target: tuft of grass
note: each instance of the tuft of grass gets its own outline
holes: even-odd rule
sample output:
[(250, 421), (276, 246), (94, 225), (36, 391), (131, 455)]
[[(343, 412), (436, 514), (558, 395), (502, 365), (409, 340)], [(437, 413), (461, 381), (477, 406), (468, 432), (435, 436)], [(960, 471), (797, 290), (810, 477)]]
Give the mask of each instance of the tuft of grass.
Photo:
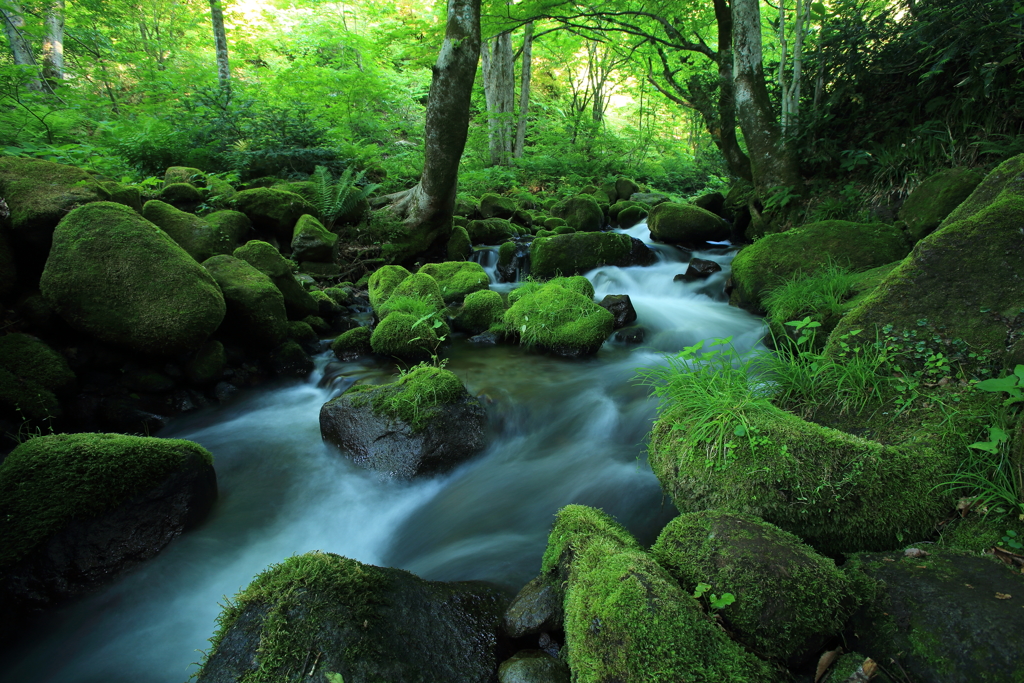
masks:
[(843, 312), (843, 305), (854, 292), (857, 280), (856, 274), (849, 268), (830, 259), (826, 266), (820, 270), (810, 273), (799, 273), (771, 290), (761, 300), (768, 313), (768, 322), (774, 329), (788, 322), (808, 316), (820, 322), (829, 317), (840, 317)]

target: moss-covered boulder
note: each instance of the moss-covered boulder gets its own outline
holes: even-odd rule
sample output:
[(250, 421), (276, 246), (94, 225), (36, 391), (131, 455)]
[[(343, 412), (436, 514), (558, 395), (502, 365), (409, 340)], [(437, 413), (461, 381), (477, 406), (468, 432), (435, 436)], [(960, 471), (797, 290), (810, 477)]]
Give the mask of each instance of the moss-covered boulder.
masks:
[(232, 210), (221, 210), (209, 214), (203, 217), (204, 221), (213, 228), (216, 233), (232, 244), (232, 250), (240, 244), (246, 241), (252, 230), (252, 223), (245, 214)]
[(271, 351), (267, 358), (268, 365), (277, 376), (303, 377), (313, 371), (314, 363), (312, 359), (297, 341), (289, 339)]
[(270, 278), (247, 262), (228, 255), (219, 255), (206, 260), (203, 265), (220, 286), (227, 304), (227, 315), (222, 326), (222, 332), (244, 343), (262, 348), (272, 348), (283, 342), (287, 334), (287, 316), (283, 296)]
[(54, 232), (54, 241), (40, 284), (42, 293), (61, 317), (73, 327), (104, 341), (148, 354), (171, 355), (197, 349), (220, 324), (225, 314), (224, 298), (212, 277), (163, 231), (125, 206), (107, 202), (98, 202), (81, 207), (68, 214)]
[(488, 193), (481, 196), (480, 200), (479, 211), (481, 217), (485, 219), (492, 218), (511, 219), (515, 213), (516, 209), (515, 203), (511, 198), (503, 197), (497, 194)]
[(590, 355), (597, 352), (613, 330), (614, 316), (590, 298), (566, 288), (555, 281), (520, 295), (502, 317), (505, 333), (518, 339), (522, 345), (568, 357)]
[(451, 261), (467, 261), (472, 254), (472, 242), (468, 232), (464, 226), (454, 226), (447, 247), (447, 258)]
[(0, 337), (0, 410), (21, 420), (36, 422), (61, 415), (62, 411), (57, 397), (74, 389), (76, 378), (65, 358), (42, 341), (29, 335), (20, 333), (11, 333)]
[(761, 297), (770, 289), (799, 273), (807, 274), (816, 272), (832, 262), (857, 270), (874, 268), (900, 260), (910, 251), (910, 245), (901, 229), (885, 224), (861, 224), (844, 221), (824, 221), (806, 225), (786, 232), (768, 235), (741, 250), (732, 263), (732, 279), (734, 287), (730, 303), (754, 309), (761, 308)]
[(410, 271), (399, 265), (386, 265), (371, 273), (368, 282), (368, 294), (370, 303), (374, 311), (378, 311), (381, 305), (389, 298), (396, 287), (404, 280), (411, 275)]
[(589, 233), (583, 232), (534, 239), (530, 249), (531, 275), (540, 278), (547, 278), (580, 274), (594, 268), (608, 265), (621, 267), (653, 264), (657, 259), (656, 254), (640, 241), (627, 235), (616, 233)]
[(206, 174), (198, 168), (178, 166), (167, 167), (164, 176), (164, 187), (174, 184), (190, 184), (196, 187), (203, 187), (206, 183)]
[(123, 204), (131, 208), (137, 212), (141, 213), (143, 207), (141, 190), (136, 186), (127, 186), (111, 181), (101, 181), (100, 185), (109, 194), (108, 201)]
[(942, 337), (964, 341), (972, 349), (1000, 354), (1006, 353), (1008, 340), (1014, 340), (1024, 328), (1024, 316), (1019, 315), (1024, 308), (1024, 250), (1020, 230), (1024, 218), (1024, 160), (1024, 155), (1009, 160), (997, 167), (937, 230), (918, 242), (909, 256), (885, 278), (869, 296), (837, 325), (825, 351), (836, 352), (834, 339), (854, 329), (876, 329), (890, 324), (896, 334), (917, 329), (921, 320), (942, 327)]
[(318, 683), (375, 681), (491, 683), (501, 658), (500, 615), (506, 599), (499, 590), (477, 582), (427, 582), (403, 570), (370, 566), (333, 554), (315, 552), (290, 558), (264, 572), (231, 601), (218, 620), (219, 628), (196, 679), (201, 683), (224, 683), (243, 680), (253, 683), (277, 683), (311, 666), (308, 652), (322, 652), (313, 676), (303, 678)]
[(639, 206), (631, 206), (623, 209), (618, 215), (618, 223), (621, 229), (628, 229), (647, 219), (648, 215), (648, 211), (644, 208)]
[(227, 181), (216, 177), (207, 177), (206, 184), (207, 201), (218, 206), (229, 203), (232, 198), (237, 194), (237, 190)]
[(91, 433), (41, 436), (22, 443), (0, 465), (0, 535), (0, 574), (5, 595), (20, 607), (39, 608), (99, 586), (125, 570), (156, 554), (184, 529), (202, 520), (211, 508), (216, 497), (216, 481), (210, 453), (195, 443), (179, 440)]
[(256, 188), (236, 193), (231, 200), (231, 207), (247, 215), (256, 231), (275, 238), (282, 244), (290, 244), (295, 224), (303, 214), (316, 214), (315, 207), (297, 194), (270, 188)]
[(319, 309), (317, 303), (294, 277), (291, 264), (272, 244), (258, 240), (252, 240), (233, 251), (233, 256), (247, 262), (270, 277), (283, 296), (288, 314), (291, 319), (301, 320), (307, 316), (316, 314)]
[(489, 279), (483, 268), (478, 262), (458, 262), (430, 263), (422, 266), (417, 273), (432, 276), (439, 286), (442, 297), (446, 303), (461, 302), (468, 294), (489, 288)]
[(150, 200), (144, 205), (142, 215), (164, 231), (196, 261), (201, 262), (215, 255), (231, 253), (237, 247), (237, 241), (232, 235), (223, 233), (205, 220), (194, 215), (180, 210), (161, 200)]
[(331, 344), (331, 350), (340, 360), (349, 360), (373, 352), (370, 342), (372, 331), (369, 327), (360, 326), (347, 331), (337, 337)]
[(292, 256), (299, 261), (331, 262), (334, 245), (338, 239), (337, 235), (330, 232), (315, 218), (308, 214), (304, 214), (298, 220), (294, 229), (291, 244)]
[(483, 449), (485, 445), (486, 412), (478, 400), (470, 395), (458, 377), (450, 371), (427, 365), (422, 365), (403, 375), (395, 382), (383, 385), (359, 385), (323, 406), (320, 415), (321, 432), (324, 439), (337, 446), (357, 464), (387, 476), (406, 479), (414, 476), (448, 469)]
[(685, 591), (691, 594), (701, 582), (709, 586), (708, 592), (718, 595), (731, 592), (736, 601), (720, 612), (728, 629), (753, 651), (777, 660), (799, 662), (817, 654), (827, 639), (839, 633), (856, 606), (849, 578), (837, 568), (831, 559), (821, 556), (795, 536), (752, 516), (711, 510), (685, 514), (672, 520), (663, 530), (650, 553), (679, 582)]
[(505, 311), (505, 305), (499, 293), (485, 289), (470, 294), (466, 296), (463, 306), (454, 320), (454, 325), (460, 330), (472, 335), (477, 335), (489, 329), (493, 326), (501, 324)]
[(912, 238), (917, 241), (934, 231), (945, 218), (970, 195), (983, 179), (981, 175), (972, 170), (964, 168), (955, 168), (941, 171), (925, 179), (907, 198), (899, 212), (899, 218), (905, 223)]
[(469, 237), (474, 245), (485, 244), (499, 244), (515, 236), (516, 232), (512, 224), (508, 220), (497, 218), (471, 221), (467, 229)]
[(202, 195), (196, 187), (188, 183), (173, 183), (163, 187), (159, 193), (160, 200), (175, 206), (194, 207), (202, 201)]
[(601, 231), (605, 225), (604, 212), (596, 199), (591, 195), (576, 195), (559, 203), (552, 208), (551, 212), (554, 217), (562, 218), (567, 225), (578, 231)]
[(431, 311), (438, 312), (444, 310), (445, 304), (438, 282), (428, 274), (421, 271), (404, 278), (394, 289), (390, 297), (377, 310), (378, 316), (383, 319), (394, 308), (389, 308), (388, 303), (396, 299), (404, 299), (413, 298), (419, 300), (428, 306)]
[(1024, 611), (1020, 605), (1024, 590), (1024, 577), (990, 556), (962, 553), (929, 545), (908, 552), (856, 554), (842, 567), (853, 576), (876, 587), (875, 600), (851, 620), (851, 627), (860, 637), (856, 649), (878, 662), (896, 662), (896, 669), (913, 681), (939, 681), (1018, 682), (1024, 680), (1019, 654), (1024, 648)]
[(543, 226), (548, 229), (553, 231), (559, 227), (565, 226), (567, 225), (566, 221), (562, 218), (554, 217), (549, 217), (542, 221)]
[(457, 217), (472, 218), (479, 215), (479, 201), (474, 197), (466, 195), (459, 195), (456, 199), (454, 214)]
[(681, 589), (679, 583), (645, 552), (623, 527), (598, 510), (574, 505), (562, 509), (557, 516), (543, 560), (542, 572), (557, 578), (564, 591), (566, 657), (576, 683), (619, 681), (630, 683), (655, 680), (736, 682), (779, 680), (770, 667), (731, 641), (693, 597)]
[[(756, 515), (805, 540), (821, 552), (833, 553), (894, 548), (905, 538), (927, 538), (937, 522), (954, 506), (950, 493), (934, 486), (958, 466), (953, 455), (932, 446), (932, 434), (897, 446), (888, 446), (807, 421), (768, 405), (747, 414), (746, 437), (733, 439), (727, 453), (722, 454), (720, 443), (691, 443), (679, 436), (697, 427), (692, 416), (677, 408), (669, 410), (656, 421), (649, 447), (649, 463), (681, 513), (714, 509)], [(728, 434), (741, 424), (725, 424)]]
[(415, 297), (396, 297), (388, 302), (392, 306), (386, 315), (374, 329), (370, 339), (371, 347), (374, 352), (412, 362), (429, 360), (437, 354), (448, 336), (449, 328), (440, 318), (431, 304)]
[(721, 241), (731, 239), (731, 229), (728, 223), (720, 217), (706, 210), (693, 205), (665, 202), (657, 205), (650, 210), (647, 221), (653, 239), (667, 243), (695, 247), (710, 241)]

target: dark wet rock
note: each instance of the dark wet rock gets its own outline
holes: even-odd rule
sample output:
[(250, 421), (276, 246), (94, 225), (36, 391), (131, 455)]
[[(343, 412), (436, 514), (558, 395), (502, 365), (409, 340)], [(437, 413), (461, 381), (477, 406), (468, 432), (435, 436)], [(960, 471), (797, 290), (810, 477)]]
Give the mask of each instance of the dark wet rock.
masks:
[(639, 344), (644, 342), (646, 334), (645, 328), (638, 326), (631, 326), (616, 331), (612, 338), (616, 342), (628, 344)]
[(714, 261), (696, 258), (692, 258), (685, 273), (674, 276), (674, 281), (693, 282), (699, 280), (708, 278), (715, 273), (719, 272), (723, 269), (718, 263)]
[(270, 366), (275, 374), (301, 377), (309, 374), (314, 368), (314, 362), (298, 342), (289, 340), (282, 344), (271, 353), (269, 359)]
[(486, 412), (478, 400), (469, 394), (459, 379), (449, 371), (430, 366), (420, 366), (388, 385), (359, 385), (323, 406), (320, 413), (321, 432), (324, 439), (337, 446), (357, 464), (390, 477), (406, 479), (422, 474), (448, 469), (482, 450), (485, 445)]
[(637, 319), (637, 314), (628, 295), (606, 295), (599, 304), (610, 312), (614, 317), (614, 329), (620, 329), (636, 321)]
[(498, 683), (570, 683), (570, 671), (568, 666), (562, 661), (541, 650), (523, 650), (501, 664), (498, 673)]
[(222, 381), (217, 383), (214, 388), (214, 395), (217, 400), (224, 403), (237, 393), (238, 387), (226, 381)]
[(563, 622), (562, 596), (549, 577), (542, 574), (536, 577), (523, 587), (510, 604), (504, 616), (504, 630), (510, 637), (517, 638), (549, 631), (561, 630)]
[(720, 192), (715, 192), (702, 195), (692, 202), (696, 206), (717, 215), (722, 216), (725, 203), (725, 198)]
[(852, 556), (844, 567), (852, 576), (877, 580), (876, 601), (854, 616), (850, 626), (860, 637), (855, 649), (880, 662), (895, 660), (912, 680), (924, 683), (970, 683), (1020, 680), (1022, 672), (1020, 654), (1024, 649), (1024, 577), (991, 557), (965, 554), (928, 545), (928, 556), (910, 557), (901, 552), (885, 553), (863, 553)]
[(641, 193), (637, 192), (632, 194), (627, 198), (631, 201), (645, 204), (651, 207), (670, 201), (669, 197), (665, 195), (657, 193)]
[(501, 331), (489, 330), (469, 338), (468, 342), (479, 345), (495, 345), (499, 343), (503, 340), (504, 336)]
[(250, 678), (262, 665), (269, 680), (288, 680), (288, 672), (304, 671), (314, 666), (308, 653), (320, 653), (311, 681), (391, 681), (407, 683), (491, 683), (506, 649), (499, 631), (506, 598), (498, 589), (479, 582), (428, 582), (400, 569), (375, 567), (332, 554), (316, 552), (290, 558), (259, 575), (245, 591), (236, 597), (218, 620), (222, 625), (196, 679), (201, 683), (233, 683)]

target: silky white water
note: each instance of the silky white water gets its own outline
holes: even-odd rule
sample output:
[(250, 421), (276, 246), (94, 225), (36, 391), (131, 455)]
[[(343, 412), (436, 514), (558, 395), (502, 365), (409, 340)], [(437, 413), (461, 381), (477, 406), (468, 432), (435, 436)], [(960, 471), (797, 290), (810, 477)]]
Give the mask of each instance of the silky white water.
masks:
[[(218, 504), (206, 523), (174, 540), (162, 553), (108, 588), (50, 615), (5, 653), (1, 680), (21, 683), (182, 682), (189, 676), (214, 630), (220, 603), (247, 585), (262, 569), (291, 555), (317, 549), (341, 554), (372, 564), (401, 567), (430, 580), (484, 579), (515, 591), (536, 574), (554, 513), (565, 504), (580, 503), (604, 508), (648, 544), (675, 513), (646, 464), (644, 441), (654, 416), (655, 403), (632, 381), (636, 368), (662, 363), (662, 356), (702, 340), (730, 337), (740, 353), (755, 347), (762, 333), (762, 321), (728, 305), (720, 294), (732, 255), (724, 248), (693, 254), (722, 264), (726, 269), (705, 283), (673, 283), (673, 276), (685, 270), (688, 253), (658, 245), (659, 263), (645, 268), (601, 268), (588, 273), (600, 300), (606, 294), (629, 294), (647, 335), (639, 347), (609, 341), (593, 359), (571, 360), (530, 354), (509, 346), (479, 347), (457, 339), (448, 352), (448, 365), (488, 406), (493, 434), (488, 449), (450, 473), (409, 483), (382, 482), (321, 442), (318, 420), (321, 405), (354, 379), (385, 381), (396, 369), (380, 361), (341, 363), (321, 357), (315, 375), (303, 382), (260, 387), (227, 406), (178, 419), (158, 436), (193, 439), (214, 453), (220, 491)], [(625, 232), (642, 239), (648, 236), (645, 224)]]

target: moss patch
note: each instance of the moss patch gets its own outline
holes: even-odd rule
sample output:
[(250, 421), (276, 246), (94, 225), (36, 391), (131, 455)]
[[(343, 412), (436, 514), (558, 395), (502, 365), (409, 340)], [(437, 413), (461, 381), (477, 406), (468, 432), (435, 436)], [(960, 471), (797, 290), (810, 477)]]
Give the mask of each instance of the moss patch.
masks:
[(531, 273), (537, 278), (550, 278), (559, 275), (576, 275), (594, 268), (607, 265), (617, 266), (648, 265), (654, 261), (654, 254), (645, 248), (637, 253), (633, 239), (627, 235), (615, 233), (578, 233), (535, 238), (531, 246)]
[(304, 213), (298, 220), (294, 229), (291, 244), (293, 258), (299, 261), (308, 261), (327, 262), (331, 261), (333, 248), (339, 237), (328, 231), (317, 219), (310, 215)]
[(463, 300), (467, 294), (489, 288), (489, 278), (481, 265), (473, 262), (454, 262), (450, 261), (443, 263), (432, 263), (424, 265), (416, 272), (434, 277), (439, 287), (442, 297), (446, 303), (458, 302)]
[(245, 343), (267, 348), (281, 344), (287, 333), (287, 316), (283, 296), (269, 277), (245, 261), (226, 255), (219, 255), (206, 260), (203, 265), (220, 286), (227, 304), (227, 313), (223, 329)]
[(551, 210), (553, 216), (563, 219), (567, 225), (575, 230), (584, 231), (598, 231), (604, 228), (604, 212), (596, 199), (591, 195), (582, 194), (568, 199), (555, 205)]
[(369, 327), (356, 327), (341, 334), (331, 343), (331, 349), (337, 357), (342, 359), (354, 355), (361, 355), (370, 353), (372, 349), (370, 343), (372, 331)]
[[(464, 401), (469, 394), (458, 377), (450, 371), (425, 364), (421, 364), (404, 374), (395, 382), (383, 385), (362, 385), (352, 388), (363, 395), (370, 404), (375, 414), (396, 421), (408, 423), (416, 433), (430, 424), (432, 417), (437, 413), (440, 406)], [(353, 401), (353, 407), (358, 407), (358, 398)]]
[(275, 247), (267, 242), (258, 240), (251, 240), (244, 245), (235, 249), (232, 254), (235, 258), (243, 260), (271, 278), (279, 277), (290, 273), (291, 269), (287, 259), (285, 259)]
[(518, 295), (504, 316), (503, 321), (506, 334), (518, 336), (522, 345), (536, 347), (566, 356), (578, 356), (596, 353), (613, 330), (614, 316), (589, 298), (553, 282), (543, 286), (532, 287)]
[(486, 289), (471, 293), (466, 298), (463, 306), (455, 320), (456, 325), (462, 330), (472, 335), (480, 334), (496, 324), (500, 324), (504, 316), (505, 306), (499, 293)]
[(651, 209), (648, 218), (648, 224), (653, 238), (666, 243), (696, 246), (709, 241), (720, 241), (730, 239), (731, 230), (727, 222), (718, 216), (697, 206), (664, 202)]
[(157, 200), (150, 200), (144, 205), (142, 215), (166, 232), (171, 238), (197, 261), (201, 262), (217, 254), (229, 254), (236, 248), (236, 240), (216, 229), (204, 220), (192, 214), (181, 211), (167, 203)]
[(466, 261), (472, 254), (472, 244), (468, 232), (464, 226), (454, 226), (447, 247), (447, 258), (451, 261)]
[(67, 434), (37, 437), (18, 446), (0, 465), (0, 516), (5, 522), (0, 528), (0, 568), (7, 567), (21, 559), (49, 536), (59, 531), (74, 518), (99, 516), (123, 502), (156, 486), (173, 472), (212, 463), (212, 455), (195, 443), (183, 440), (128, 436), (113, 434)]
[(511, 223), (505, 219), (497, 218), (490, 218), (483, 220), (475, 220), (470, 222), (467, 231), (473, 244), (499, 244), (515, 236), (516, 232)]
[(390, 297), (395, 288), (405, 279), (411, 275), (410, 271), (400, 265), (385, 265), (372, 273), (369, 278), (368, 287), (369, 301), (375, 312)]
[(20, 333), (12, 333), (0, 337), (0, 366), (20, 377), (28, 379), (49, 390), (60, 393), (71, 389), (75, 382), (75, 375), (69, 366), (65, 358), (42, 341), (29, 335)]
[(909, 195), (899, 211), (899, 218), (906, 223), (908, 231), (915, 241), (934, 231), (949, 214), (968, 197), (984, 178), (977, 173), (967, 168), (955, 168), (941, 171), (928, 177)]

